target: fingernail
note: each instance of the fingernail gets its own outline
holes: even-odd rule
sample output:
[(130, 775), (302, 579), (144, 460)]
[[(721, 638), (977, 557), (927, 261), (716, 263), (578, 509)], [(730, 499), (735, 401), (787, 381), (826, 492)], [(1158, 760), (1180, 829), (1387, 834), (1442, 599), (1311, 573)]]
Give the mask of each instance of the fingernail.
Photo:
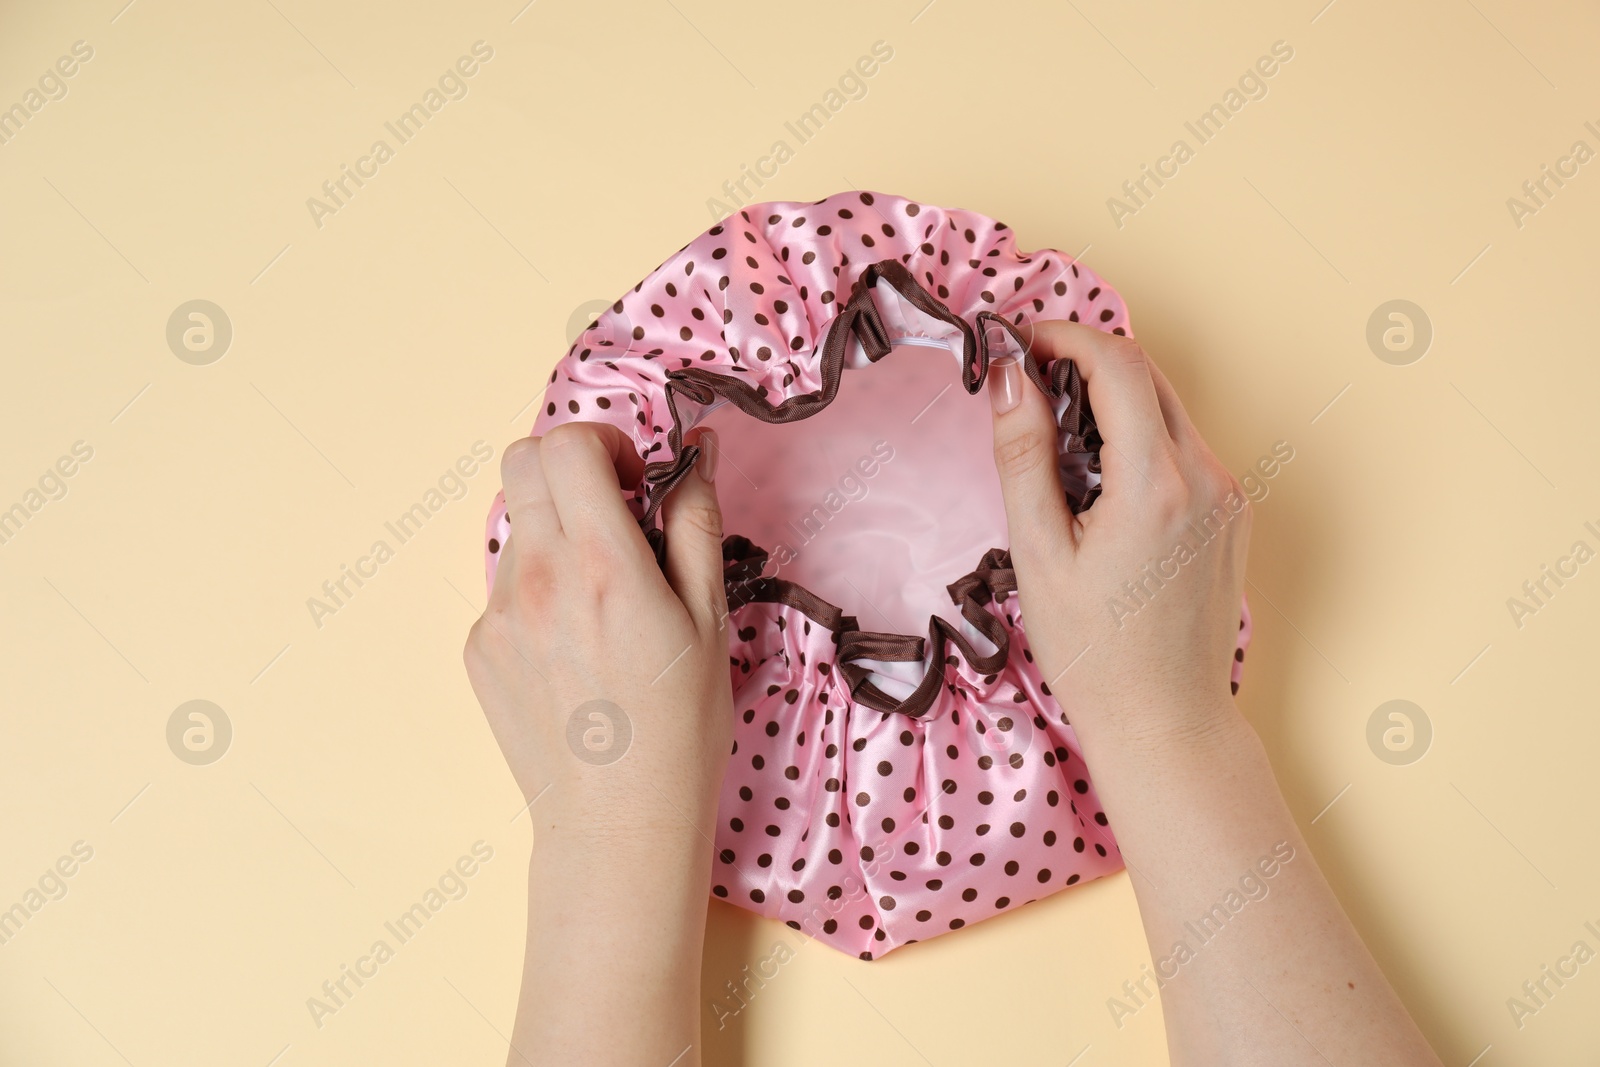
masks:
[(989, 368), (989, 384), (988, 388), (994, 412), (998, 414), (1005, 414), (1015, 408), (1021, 400), (1022, 370), (1020, 362), (1015, 356), (1005, 356), (992, 362)]
[(719, 458), (718, 439), (714, 431), (708, 430), (703, 431), (697, 442), (701, 450), (696, 466), (696, 471), (703, 480), (709, 483), (713, 482)]

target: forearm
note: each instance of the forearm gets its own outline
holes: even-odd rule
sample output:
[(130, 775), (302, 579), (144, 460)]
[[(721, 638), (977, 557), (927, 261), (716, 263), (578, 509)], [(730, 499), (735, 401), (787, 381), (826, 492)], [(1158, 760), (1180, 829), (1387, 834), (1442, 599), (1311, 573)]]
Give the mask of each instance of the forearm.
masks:
[(1181, 738), (1128, 738), (1110, 718), (1080, 723), (1078, 734), (1132, 878), (1151, 951), (1152, 969), (1123, 994), (1130, 1009), (1159, 990), (1174, 1064), (1376, 1062), (1434, 1066), (1438, 1063), (1347, 918), (1293, 822), (1258, 737), (1230, 703), (1203, 716), (1168, 716), (1168, 720), (1202, 723)]
[(711, 843), (679, 816), (671, 812), (645, 835), (639, 825), (618, 833), (597, 830), (580, 815), (547, 814), (536, 822), (536, 838), (530, 865), (528, 931), (523, 982), (509, 1065), (582, 1063), (588, 1065), (655, 1063), (689, 1067), (700, 1063), (700, 973), (711, 864)]

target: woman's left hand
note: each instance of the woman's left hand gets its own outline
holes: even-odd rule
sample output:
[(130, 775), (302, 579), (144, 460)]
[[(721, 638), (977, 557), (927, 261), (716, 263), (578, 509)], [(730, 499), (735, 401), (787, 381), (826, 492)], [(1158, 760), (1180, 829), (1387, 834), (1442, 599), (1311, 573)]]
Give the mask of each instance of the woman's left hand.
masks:
[(521, 1002), (510, 1061), (609, 1063), (698, 1063), (699, 976), (718, 794), (733, 741), (721, 544), (721, 519), (713, 481), (717, 445), (708, 432), (690, 440), (703, 448), (694, 474), (681, 480), (664, 504), (665, 574), (624, 500), (621, 482), (638, 477), (639, 460), (630, 441), (609, 425), (568, 424), (506, 448), (501, 467), (510, 525), (487, 608), (470, 632), (464, 653), (468, 676), (534, 820), (528, 941)]

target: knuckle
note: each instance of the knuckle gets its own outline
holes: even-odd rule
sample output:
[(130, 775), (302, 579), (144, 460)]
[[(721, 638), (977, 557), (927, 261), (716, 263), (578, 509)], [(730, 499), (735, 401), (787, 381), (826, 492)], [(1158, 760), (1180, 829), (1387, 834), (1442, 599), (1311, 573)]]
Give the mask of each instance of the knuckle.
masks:
[(501, 469), (503, 479), (510, 473), (524, 468), (530, 462), (538, 463), (539, 440), (526, 436), (515, 441), (502, 450)]
[(569, 422), (564, 422), (549, 428), (542, 437), (542, 441), (553, 447), (560, 446), (573, 438), (577, 424)]
[(526, 561), (518, 570), (509, 602), (491, 602), (491, 611), (496, 617), (492, 622), (502, 629), (509, 627), (520, 628), (525, 620), (528, 625), (535, 627), (548, 623), (555, 607), (564, 594), (561, 588), (564, 576), (553, 560), (540, 556)]
[(723, 534), (723, 518), (719, 507), (713, 505), (696, 503), (682, 507), (678, 513), (679, 522), (707, 537), (716, 539), (719, 543)]
[[(559, 573), (557, 562), (553, 555), (547, 552), (538, 551), (528, 553), (518, 560), (517, 569), (519, 599), (529, 599), (531, 594), (547, 593), (554, 583)], [(537, 595), (533, 595), (532, 599), (537, 599)]]
[(1048, 459), (1053, 462), (1056, 455), (1054, 439), (1040, 431), (1031, 429), (997, 442), (994, 448), (995, 465), (1003, 478), (1018, 478), (1028, 474)]
[(1222, 503), (1238, 491), (1239, 487), (1232, 475), (1218, 464), (1208, 464), (1202, 470), (1197, 479), (1197, 495), (1202, 503), (1210, 505)]
[(574, 572), (584, 588), (592, 591), (607, 588), (618, 578), (625, 562), (624, 555), (612, 539), (601, 534), (584, 539), (577, 547), (575, 554)]
[(594, 427), (590, 424), (582, 422), (569, 422), (560, 424), (550, 429), (544, 436), (543, 441), (546, 447), (563, 452), (570, 450), (586, 450), (597, 446), (598, 439)]
[(1151, 493), (1153, 509), (1158, 519), (1164, 526), (1169, 528), (1180, 525), (1201, 509), (1198, 501), (1188, 489), (1180, 485), (1159, 487)]
[(1131, 337), (1119, 335), (1108, 335), (1107, 350), (1116, 361), (1127, 366), (1144, 366), (1148, 364), (1148, 357), (1140, 344)]
[(491, 661), (489, 647), (490, 638), (489, 625), (484, 617), (479, 617), (470, 627), (463, 648), (463, 661), (469, 678), (476, 683), (487, 675)]

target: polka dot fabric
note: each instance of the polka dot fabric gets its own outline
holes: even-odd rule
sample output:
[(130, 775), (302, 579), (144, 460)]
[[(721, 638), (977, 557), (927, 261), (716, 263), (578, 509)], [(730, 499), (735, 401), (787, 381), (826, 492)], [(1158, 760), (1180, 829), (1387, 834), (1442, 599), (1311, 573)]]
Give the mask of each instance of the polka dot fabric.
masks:
[[(962, 928), (1123, 866), (1066, 711), (1051, 695), (1029, 649), (1007, 552), (994, 548), (967, 575), (948, 575), (963, 621), (917, 638), (863, 632), (852, 615), (790, 582), (764, 576), (765, 552), (739, 535), (739, 515), (725, 504), (729, 655), (736, 738), (720, 804), (712, 880), (715, 897), (778, 920), (862, 959)], [(623, 430), (647, 462), (644, 482), (628, 499), (659, 553), (656, 508), (695, 459), (682, 435), (708, 411), (728, 403), (767, 423), (797, 423), (832, 401), (843, 368), (874, 362), (899, 341), (938, 333), (960, 350), (968, 393), (980, 390), (996, 326), (1025, 334), (1028, 320), (1066, 318), (1117, 333), (1130, 332), (1123, 301), (1087, 267), (1051, 250), (1022, 254), (1006, 226), (971, 212), (942, 209), (883, 194), (849, 192), (814, 202), (749, 206), (685, 246), (598, 318), (555, 368), (533, 430), (536, 436), (565, 421), (604, 422)], [(1062, 453), (1098, 445), (1073, 367), (1034, 364), (1028, 377), (1049, 393), (1062, 424)], [(924, 683), (911, 698), (892, 699), (871, 683), (885, 660), (922, 661)], [(508, 528), (503, 498), (496, 497), (486, 534), (489, 581)], [(1252, 625), (1244, 605), (1232, 673), (1236, 689)], [(1097, 493), (1098, 465), (1091, 462), (1090, 490), (1071, 502), (1080, 511)], [(895, 294), (921, 314), (897, 310)]]

